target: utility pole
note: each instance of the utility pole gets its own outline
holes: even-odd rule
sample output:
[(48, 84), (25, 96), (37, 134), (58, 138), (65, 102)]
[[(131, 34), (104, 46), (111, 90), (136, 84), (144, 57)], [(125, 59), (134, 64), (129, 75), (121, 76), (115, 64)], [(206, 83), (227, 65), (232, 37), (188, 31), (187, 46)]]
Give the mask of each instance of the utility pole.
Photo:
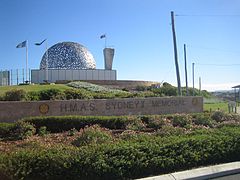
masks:
[(194, 64), (196, 63), (192, 63), (192, 69), (193, 81), (193, 97), (195, 93), (194, 92)]
[(174, 13), (175, 12), (171, 11), (171, 18), (172, 30), (173, 36), (174, 52), (175, 61), (176, 71), (177, 78), (178, 90), (178, 96), (181, 96), (181, 87), (180, 76), (179, 71), (178, 60), (177, 51), (176, 36), (175, 32), (174, 17)]
[(199, 77), (199, 95), (201, 95), (201, 77)]
[(187, 71), (187, 62), (186, 58), (187, 60), (186, 55), (186, 44), (184, 44), (184, 54), (185, 68), (185, 74), (186, 88), (186, 96), (188, 96), (189, 95), (188, 90), (188, 84)]

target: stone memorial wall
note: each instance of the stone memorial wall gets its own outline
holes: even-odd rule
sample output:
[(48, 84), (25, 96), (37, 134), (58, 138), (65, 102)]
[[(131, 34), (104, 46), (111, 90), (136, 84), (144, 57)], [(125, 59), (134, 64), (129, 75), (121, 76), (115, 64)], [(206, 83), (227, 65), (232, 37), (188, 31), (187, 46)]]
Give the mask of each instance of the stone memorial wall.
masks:
[(97, 115), (104, 116), (108, 116), (115, 115), (113, 116), (124, 115), (144, 115), (161, 114), (182, 113), (186, 113), (203, 112), (203, 97), (162, 97), (164, 98), (156, 97), (153, 98), (136, 98), (114, 99), (85, 100), (47, 101), (25, 102), (8, 102), (4, 101), (0, 102), (0, 122), (13, 122), (20, 119), (25, 117), (36, 116), (55, 116), (74, 115), (93, 116)]

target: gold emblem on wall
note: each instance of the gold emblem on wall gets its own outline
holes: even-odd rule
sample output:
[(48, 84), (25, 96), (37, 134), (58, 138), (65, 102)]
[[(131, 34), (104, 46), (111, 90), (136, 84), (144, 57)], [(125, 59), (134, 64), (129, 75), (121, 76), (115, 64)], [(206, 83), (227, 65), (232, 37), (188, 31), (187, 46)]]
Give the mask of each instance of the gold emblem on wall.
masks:
[(192, 101), (192, 105), (197, 105), (198, 103), (198, 99), (197, 98), (193, 98)]
[(39, 112), (42, 114), (47, 114), (49, 110), (49, 106), (46, 104), (41, 104), (39, 107)]

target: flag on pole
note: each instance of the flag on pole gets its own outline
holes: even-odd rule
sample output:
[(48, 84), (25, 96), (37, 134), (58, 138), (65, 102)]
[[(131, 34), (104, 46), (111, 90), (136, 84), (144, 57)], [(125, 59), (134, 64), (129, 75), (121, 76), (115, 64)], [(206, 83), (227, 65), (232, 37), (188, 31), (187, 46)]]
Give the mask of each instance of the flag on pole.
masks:
[(100, 39), (105, 38), (106, 38), (106, 34), (104, 34), (100, 36)]
[(35, 43), (35, 45), (39, 46), (43, 44), (43, 42), (44, 42), (48, 39), (44, 39), (43, 41), (39, 43)]
[(17, 45), (16, 48), (22, 48), (27, 46), (27, 41), (26, 40), (22, 42)]

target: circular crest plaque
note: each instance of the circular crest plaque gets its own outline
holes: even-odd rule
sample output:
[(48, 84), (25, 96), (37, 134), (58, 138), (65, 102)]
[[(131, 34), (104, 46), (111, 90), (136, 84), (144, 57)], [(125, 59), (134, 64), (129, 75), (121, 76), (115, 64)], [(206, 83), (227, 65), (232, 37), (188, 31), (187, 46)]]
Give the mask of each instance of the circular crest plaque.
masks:
[(41, 114), (45, 114), (48, 113), (49, 109), (49, 106), (46, 104), (41, 104), (39, 107), (39, 111)]
[(192, 105), (197, 105), (198, 103), (198, 99), (197, 98), (193, 98), (192, 101)]

